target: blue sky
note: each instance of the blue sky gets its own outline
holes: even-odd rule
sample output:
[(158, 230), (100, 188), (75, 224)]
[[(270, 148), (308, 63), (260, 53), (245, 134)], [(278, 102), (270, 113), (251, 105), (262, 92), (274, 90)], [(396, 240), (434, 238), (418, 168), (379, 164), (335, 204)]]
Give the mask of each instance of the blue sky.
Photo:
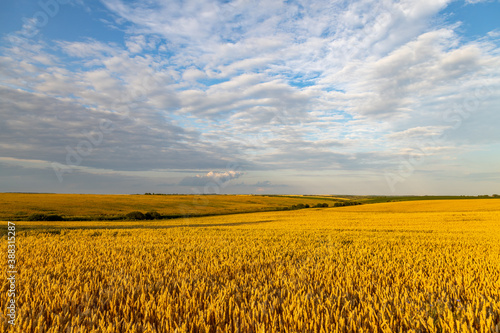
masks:
[(500, 192), (500, 48), (500, 1), (213, 1), (207, 0), (185, 1), (60, 0), (38, 1), (2, 1), (0, 8), (0, 191), (18, 191), (80, 193), (197, 193), (392, 194), (491, 194)]

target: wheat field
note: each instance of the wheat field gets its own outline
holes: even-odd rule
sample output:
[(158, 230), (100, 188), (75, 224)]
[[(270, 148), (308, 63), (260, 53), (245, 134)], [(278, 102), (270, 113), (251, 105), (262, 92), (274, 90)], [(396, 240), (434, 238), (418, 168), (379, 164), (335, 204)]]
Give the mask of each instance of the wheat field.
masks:
[(56, 214), (68, 218), (76, 218), (93, 220), (97, 217), (110, 218), (116, 217), (132, 211), (153, 211), (170, 216), (196, 216), (226, 214), (280, 209), (298, 204), (308, 204), (313, 206), (319, 203), (329, 203), (330, 207), (336, 202), (346, 199), (329, 196), (270, 196), (248, 195), (103, 195), (81, 194), (51, 194), (29, 193), (0, 193), (0, 220), (25, 220), (31, 214), (35, 213)]
[[(17, 235), (18, 275), (18, 317), (14, 329), (6, 323), (7, 282), (3, 280), (0, 301), (2, 312), (0, 331), (25, 332), (500, 332), (500, 200), (446, 200), (391, 203), (347, 207), (203, 217), (127, 225), (108, 222), (104, 228), (96, 229), (100, 222), (59, 222), (51, 228), (25, 229)], [(36, 222), (15, 222), (26, 228), (40, 224)], [(7, 251), (6, 237), (1, 240), (2, 251)]]

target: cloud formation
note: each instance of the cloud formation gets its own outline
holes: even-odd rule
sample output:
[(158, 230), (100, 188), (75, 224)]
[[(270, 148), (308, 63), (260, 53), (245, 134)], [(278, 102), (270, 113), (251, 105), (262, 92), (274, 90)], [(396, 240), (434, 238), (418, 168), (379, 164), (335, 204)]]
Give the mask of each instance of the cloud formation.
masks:
[[(410, 151), (426, 151), (426, 163), (418, 167), (422, 172), (445, 167), (450, 158), (458, 158), (457, 174), (469, 174), (474, 166), (466, 156), (475, 149), (497, 152), (500, 138), (497, 128), (500, 102), (500, 59), (498, 31), (491, 31), (478, 38), (464, 38), (462, 22), (447, 22), (441, 14), (452, 1), (314, 1), (256, 1), (252, 2), (199, 0), (179, 1), (138, 1), (102, 0), (108, 15), (102, 30), (111, 27), (124, 36), (111, 41), (94, 37), (59, 39), (44, 38), (43, 28), (37, 38), (27, 38), (14, 31), (4, 36), (5, 43), (0, 52), (0, 114), (5, 121), (0, 123), (0, 157), (55, 162), (72, 170), (65, 179), (94, 170), (108, 170), (114, 174), (182, 171), (199, 173), (194, 177), (182, 175), (168, 183), (183, 186), (204, 186), (208, 182), (227, 182), (242, 175), (207, 172), (211, 170), (222, 170), (231, 162), (244, 166), (245, 174), (262, 173), (261, 184), (283, 172), (364, 172), (383, 181), (384, 171), (397, 169)], [(99, 126), (104, 121), (113, 124), (113, 130), (100, 137)], [(87, 151), (72, 158), (70, 153), (90, 147)], [(482, 6), (478, 1), (468, 1), (468, 6)]]
[(218, 172), (211, 171), (204, 175), (197, 175), (193, 177), (186, 177), (181, 180), (178, 185), (185, 186), (205, 186), (213, 184), (217, 186), (221, 186), (225, 183), (233, 179), (237, 179), (243, 175), (243, 172), (236, 171), (232, 171)]

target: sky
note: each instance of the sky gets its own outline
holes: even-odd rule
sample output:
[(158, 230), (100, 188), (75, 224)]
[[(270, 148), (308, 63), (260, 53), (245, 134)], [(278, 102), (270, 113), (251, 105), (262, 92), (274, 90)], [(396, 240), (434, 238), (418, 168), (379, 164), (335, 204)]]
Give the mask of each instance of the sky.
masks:
[(162, 1), (84, 0), (0, 1), (0, 192), (110, 193), (260, 194), (477, 195), (500, 193), (500, 0), (339, 1), (209, 0)]

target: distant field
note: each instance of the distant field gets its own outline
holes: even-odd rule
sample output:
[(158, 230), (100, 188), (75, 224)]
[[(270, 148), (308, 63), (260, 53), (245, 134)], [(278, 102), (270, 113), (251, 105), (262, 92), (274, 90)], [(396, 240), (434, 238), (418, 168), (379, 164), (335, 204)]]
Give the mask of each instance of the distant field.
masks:
[(473, 199), (449, 200), (422, 200), (381, 203), (370, 205), (365, 205), (353, 207), (341, 207), (342, 210), (347, 211), (351, 210), (358, 212), (402, 212), (406, 213), (423, 212), (447, 212), (451, 211), (456, 212), (468, 212), (491, 211), (496, 211), (500, 210), (500, 200), (496, 199)]
[[(358, 201), (364, 203), (378, 203), (389, 202), (412, 201), (417, 201), (440, 200), (471, 200), (482, 199), (480, 200), (489, 199), (500, 199), (500, 195), (495, 194), (495, 195), (466, 196), (434, 196), (430, 195), (422, 196), (378, 196), (366, 195), (362, 196), (356, 195), (342, 195), (326, 196), (322, 195), (308, 196), (306, 195), (302, 196), (286, 195), (286, 197), (313, 197), (318, 199), (326, 197), (333, 197), (339, 200), (344, 201)], [(272, 195), (278, 197), (282, 197), (285, 195)]]
[(110, 218), (119, 217), (133, 211), (140, 211), (144, 213), (150, 211), (156, 211), (163, 215), (171, 217), (213, 215), (281, 209), (295, 205), (304, 204), (315, 205), (322, 202), (332, 204), (340, 200), (333, 197), (305, 197), (234, 195), (99, 195), (77, 194), (33, 194), (11, 193), (0, 193), (0, 219), (9, 220), (23, 220), (35, 213), (52, 214), (59, 215), (66, 218), (93, 219), (97, 217)]
[[(458, 200), (397, 202), (334, 208), (318, 208), (153, 221), (114, 221), (16, 222), (18, 244), (19, 288), (17, 332), (294, 332), (495, 332), (500, 330), (500, 200)], [(3, 283), (0, 305), (5, 317), (7, 283)], [(2, 251), (6, 251), (7, 243), (4, 236), (0, 242)], [(7, 325), (4, 320), (2, 328), (6, 331)]]
[[(12, 193), (0, 193), (0, 219), (7, 220), (25, 220), (32, 214), (58, 215), (68, 220), (104, 220), (123, 219), (124, 215), (133, 211), (139, 211), (143, 213), (155, 211), (167, 218), (190, 216), (200, 216), (278, 210), (288, 209), (295, 205), (308, 205), (312, 207), (320, 203), (325, 203), (332, 207), (335, 203), (360, 202), (365, 204), (386, 202), (403, 201), (441, 200), (446, 199), (477, 200), (479, 197), (437, 197), (431, 196), (411, 197), (335, 196), (317, 196), (251, 195), (100, 195), (78, 194), (34, 194)], [(496, 202), (500, 202), (499, 198), (491, 198)]]

